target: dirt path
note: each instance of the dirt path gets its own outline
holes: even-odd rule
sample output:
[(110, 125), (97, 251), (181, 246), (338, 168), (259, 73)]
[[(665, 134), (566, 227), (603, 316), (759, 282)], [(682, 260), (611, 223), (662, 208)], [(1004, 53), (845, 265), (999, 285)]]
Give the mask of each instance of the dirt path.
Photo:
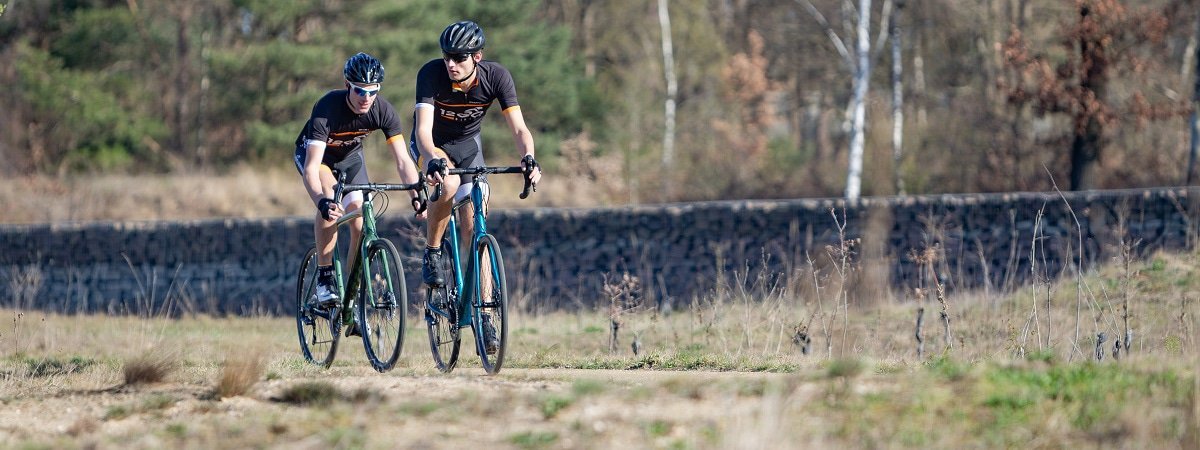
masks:
[[(487, 377), (477, 368), (463, 367), (450, 374), (417, 371), (383, 374), (345, 367), (317, 375), (260, 381), (247, 395), (216, 400), (209, 385), (192, 382), (175, 382), (133, 387), (82, 389), (41, 388), (46, 393), (11, 397), (0, 410), (0, 446), (41, 443), (57, 447), (144, 448), (174, 447), (403, 448), (452, 448), (485, 443), (497, 448), (548, 446), (554, 448), (684, 445), (705, 448), (756, 438), (750, 431), (778, 422), (784, 410), (780, 398), (801, 395), (796, 375), (734, 372), (687, 372), (555, 369), (504, 369), (500, 376)], [(308, 382), (333, 385), (340, 397), (325, 405), (299, 404), (282, 401), (297, 385)], [(773, 410), (774, 420), (763, 414), (765, 408)]]

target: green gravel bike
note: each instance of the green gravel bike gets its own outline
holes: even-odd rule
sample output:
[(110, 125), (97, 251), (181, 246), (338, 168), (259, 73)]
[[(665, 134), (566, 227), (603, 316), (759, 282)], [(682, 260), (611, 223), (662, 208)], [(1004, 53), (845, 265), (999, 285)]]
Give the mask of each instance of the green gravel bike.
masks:
[(377, 234), (376, 221), (387, 209), (389, 191), (417, 190), (421, 211), (426, 207), (424, 183), (402, 184), (346, 184), (342, 173), (334, 189), (334, 201), (340, 203), (343, 195), (362, 190), (364, 198), (361, 208), (338, 219), (336, 227), (349, 229), (351, 220), (363, 217), (362, 237), (355, 260), (349, 262), (349, 271), (343, 272), (344, 249), (340, 243), (335, 244), (334, 257), (335, 283), (340, 302), (332, 306), (321, 306), (316, 297), (318, 252), (315, 245), (308, 250), (301, 262), (297, 279), (296, 322), (301, 351), (308, 362), (329, 368), (337, 353), (342, 328), (356, 327), (364, 345), (367, 358), (376, 371), (385, 372), (394, 367), (402, 351), (408, 304), (404, 270), (399, 253), (393, 243)]

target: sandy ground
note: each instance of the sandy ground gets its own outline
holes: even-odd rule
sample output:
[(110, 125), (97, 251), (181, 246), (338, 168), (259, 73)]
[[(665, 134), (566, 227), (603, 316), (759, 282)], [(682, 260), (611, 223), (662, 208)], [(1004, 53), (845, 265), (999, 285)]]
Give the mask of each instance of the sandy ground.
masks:
[[(200, 383), (167, 382), (147, 385), (83, 389), (42, 386), (33, 393), (7, 398), (0, 412), (0, 446), (40, 445), (87, 448), (458, 448), (483, 445), (494, 448), (604, 448), (627, 447), (755, 448), (790, 435), (781, 428), (790, 408), (815, 394), (815, 387), (799, 382), (795, 375), (756, 373), (538, 369), (505, 369), (497, 376), (487, 376), (477, 367), (461, 367), (451, 374), (399, 369), (396, 373), (378, 374), (364, 368), (337, 368), (315, 376), (261, 381), (244, 396), (216, 399), (211, 386)], [(326, 405), (304, 405), (280, 401), (286, 391), (305, 381), (331, 384), (346, 397)], [(790, 448), (803, 445), (790, 439), (769, 446)]]

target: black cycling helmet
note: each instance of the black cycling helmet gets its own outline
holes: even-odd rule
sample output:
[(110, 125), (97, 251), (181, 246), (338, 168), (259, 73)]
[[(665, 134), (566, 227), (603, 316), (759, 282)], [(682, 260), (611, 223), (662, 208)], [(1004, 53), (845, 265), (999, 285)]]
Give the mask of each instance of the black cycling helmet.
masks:
[(450, 54), (462, 54), (478, 52), (484, 47), (485, 40), (482, 28), (476, 23), (472, 21), (462, 21), (449, 25), (442, 33), (439, 41), (443, 53)]
[(373, 84), (380, 84), (384, 79), (384, 67), (377, 59), (365, 53), (360, 52), (349, 58), (346, 63), (344, 69), (344, 76), (346, 80), (356, 83)]

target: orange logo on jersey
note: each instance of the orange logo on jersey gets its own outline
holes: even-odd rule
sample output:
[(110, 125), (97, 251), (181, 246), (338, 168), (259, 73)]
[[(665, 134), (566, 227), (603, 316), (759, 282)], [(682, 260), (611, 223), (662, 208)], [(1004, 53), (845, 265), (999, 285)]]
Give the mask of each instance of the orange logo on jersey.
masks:
[(331, 133), (327, 141), (328, 146), (342, 147), (347, 146), (354, 146), (360, 144), (371, 131), (369, 130), (358, 130), (355, 131), (335, 133)]

